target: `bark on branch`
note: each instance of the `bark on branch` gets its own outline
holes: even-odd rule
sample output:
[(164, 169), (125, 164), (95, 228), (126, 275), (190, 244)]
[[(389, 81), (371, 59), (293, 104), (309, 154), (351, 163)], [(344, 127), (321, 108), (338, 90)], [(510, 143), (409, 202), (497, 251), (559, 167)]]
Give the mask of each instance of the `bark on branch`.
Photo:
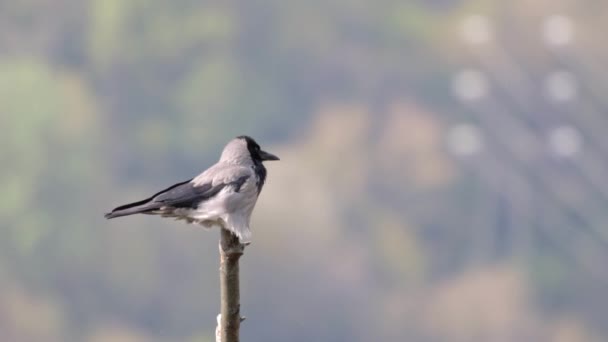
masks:
[(218, 322), (218, 331), (216, 331), (216, 341), (219, 334), (219, 341), (224, 342), (239, 342), (239, 335), (240, 323), (242, 319), (240, 315), (240, 300), (239, 277), (239, 259), (243, 254), (245, 246), (240, 243), (237, 237), (227, 230), (222, 228), (219, 247), (220, 253), (220, 273), (221, 295), (221, 313)]

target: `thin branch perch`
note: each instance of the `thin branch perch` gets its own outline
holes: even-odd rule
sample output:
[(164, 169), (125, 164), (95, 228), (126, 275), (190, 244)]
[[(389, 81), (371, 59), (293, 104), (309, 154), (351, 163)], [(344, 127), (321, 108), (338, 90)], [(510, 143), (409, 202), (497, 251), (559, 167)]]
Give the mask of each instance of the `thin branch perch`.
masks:
[(240, 244), (239, 239), (226, 229), (221, 229), (221, 235), (219, 247), (220, 253), (220, 273), (221, 295), (221, 313), (219, 319), (219, 341), (224, 342), (239, 342), (239, 335), (240, 323), (242, 319), (240, 315), (240, 300), (239, 277), (239, 259), (243, 254), (245, 245)]

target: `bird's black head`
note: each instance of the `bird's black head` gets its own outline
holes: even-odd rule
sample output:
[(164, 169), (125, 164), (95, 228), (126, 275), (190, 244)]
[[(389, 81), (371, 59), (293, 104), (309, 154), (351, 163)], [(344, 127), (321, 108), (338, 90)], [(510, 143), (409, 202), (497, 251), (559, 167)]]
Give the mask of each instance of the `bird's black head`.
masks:
[(261, 162), (264, 161), (268, 161), (279, 160), (278, 157), (270, 153), (266, 152), (262, 150), (257, 142), (252, 138), (248, 136), (243, 135), (236, 138), (241, 139), (246, 141), (248, 150), (250, 153), (252, 160)]

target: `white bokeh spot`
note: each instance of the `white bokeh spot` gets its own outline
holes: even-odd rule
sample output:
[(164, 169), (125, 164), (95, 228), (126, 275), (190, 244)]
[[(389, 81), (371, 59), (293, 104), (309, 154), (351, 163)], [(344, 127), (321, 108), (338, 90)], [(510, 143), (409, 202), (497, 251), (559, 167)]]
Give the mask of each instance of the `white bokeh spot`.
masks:
[(573, 157), (578, 153), (579, 153), (582, 147), (582, 136), (578, 129), (569, 125), (563, 125), (565, 126), (560, 126), (552, 130), (549, 135), (549, 146), (553, 154), (558, 157), (568, 158)]
[(462, 37), (466, 43), (475, 45), (487, 43), (493, 39), (493, 33), (491, 27), (490, 21), (487, 16), (479, 15), (470, 15), (464, 19), (462, 23), (461, 30)]
[(452, 90), (455, 96), (460, 100), (466, 102), (476, 101), (487, 95), (488, 89), (488, 82), (485, 74), (478, 70), (472, 69), (464, 69), (457, 73), (453, 79)]
[(546, 78), (544, 88), (545, 94), (549, 100), (559, 103), (569, 102), (575, 100), (578, 94), (578, 88), (575, 76), (570, 71), (557, 71), (552, 73)]
[(459, 124), (450, 128), (447, 133), (446, 142), (448, 151), (455, 156), (462, 157), (466, 157), (475, 155), (481, 152), (483, 148), (483, 141), (481, 132), (477, 126), (470, 124)]
[(569, 44), (573, 40), (574, 34), (574, 30), (573, 23), (571, 19), (563, 15), (553, 15), (546, 18), (543, 23), (542, 29), (542, 33), (545, 43), (551, 46), (563, 46)]

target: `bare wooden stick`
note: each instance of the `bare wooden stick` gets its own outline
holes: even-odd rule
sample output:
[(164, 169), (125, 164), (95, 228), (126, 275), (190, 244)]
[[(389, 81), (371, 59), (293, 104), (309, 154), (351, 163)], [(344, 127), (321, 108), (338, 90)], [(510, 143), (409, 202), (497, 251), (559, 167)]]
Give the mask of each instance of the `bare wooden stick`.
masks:
[(240, 315), (240, 300), (239, 277), (239, 259), (243, 254), (245, 246), (241, 244), (236, 236), (226, 229), (221, 229), (221, 235), (219, 247), (220, 253), (220, 274), (221, 296), (221, 312), (219, 322), (219, 333), (221, 342), (239, 342), (239, 335), (240, 323), (242, 319)]

